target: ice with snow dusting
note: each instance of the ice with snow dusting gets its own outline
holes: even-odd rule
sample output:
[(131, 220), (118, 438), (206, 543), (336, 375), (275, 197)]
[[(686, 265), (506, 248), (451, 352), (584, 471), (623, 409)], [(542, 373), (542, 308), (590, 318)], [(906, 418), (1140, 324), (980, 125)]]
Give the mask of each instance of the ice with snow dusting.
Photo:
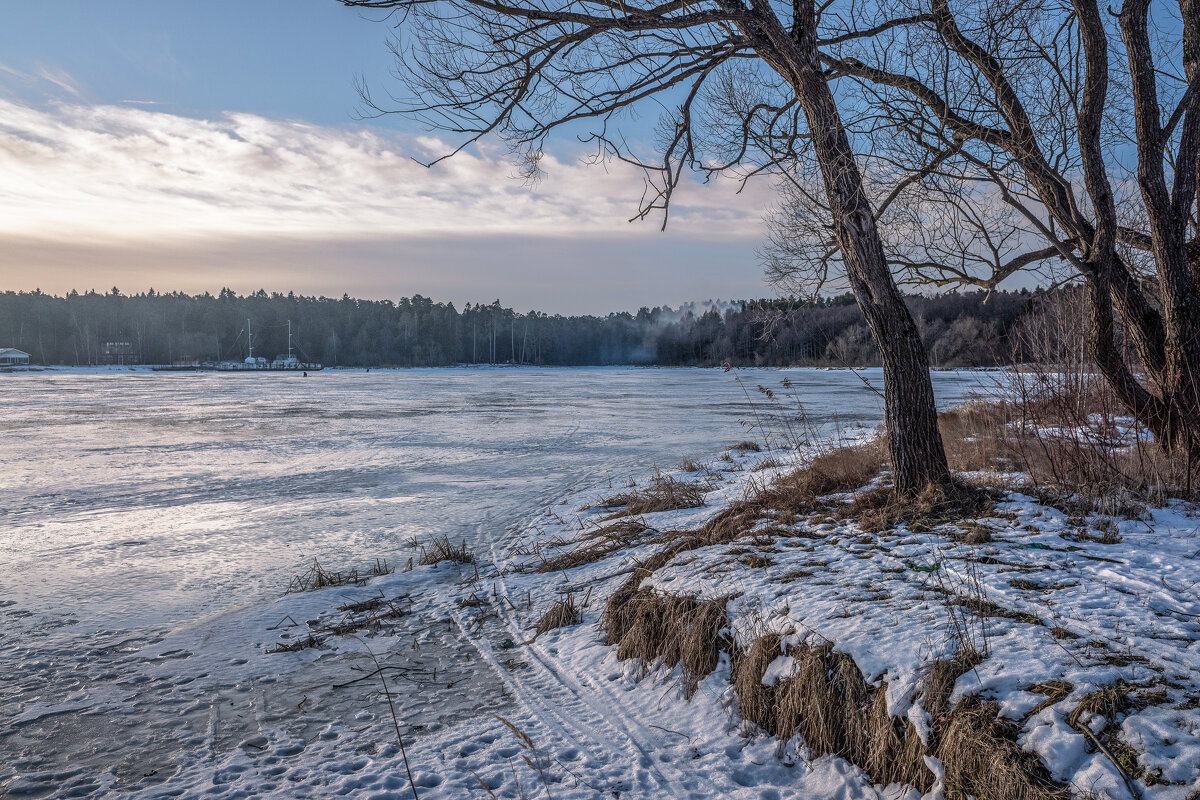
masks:
[[(1, 578), (0, 791), (16, 796), (408, 797), (411, 791), (377, 670), (383, 668), (420, 798), (517, 797), (548, 782), (555, 798), (632, 797), (713, 798), (906, 797), (902, 788), (872, 787), (859, 769), (833, 757), (807, 761), (799, 750), (779, 758), (776, 743), (748, 733), (729, 703), (725, 663), (688, 703), (669, 675), (645, 680), (601, 643), (594, 624), (606, 595), (645, 548), (636, 547), (560, 576), (514, 573), (522, 544), (576, 536), (584, 500), (686, 456), (713, 460), (725, 445), (755, 435), (740, 424), (754, 418), (745, 391), (789, 377), (806, 403), (809, 424), (826, 431), (875, 427), (880, 401), (854, 374), (821, 370), (742, 371), (743, 386), (718, 370), (512, 370), (324, 372), (310, 378), (63, 371), (5, 376), (0, 406), (7, 432), (0, 458), (0, 554), (7, 568)], [(1103, 640), (1106, 645), (1074, 653), (1084, 667), (1014, 622), (979, 671), (984, 687), (960, 683), (959, 691), (991, 691), (1019, 713), (1030, 705), (1015, 669), (1070, 675), (1077, 694), (1111, 677), (1141, 680), (1152, 670), (1195, 685), (1195, 603), (1174, 590), (1194, 584), (1194, 522), (1180, 510), (1163, 511), (1148, 528), (1123, 528), (1124, 544), (1063, 551), (1053, 512), (1014, 497), (997, 550), (1018, 549), (1057, 581), (1086, 580), (1095, 592), (1013, 590), (999, 570), (987, 580), (1004, 601), (1077, 627), (1080, 643)], [(662, 570), (655, 579), (671, 591), (742, 592), (734, 620), (817, 627), (870, 672), (902, 686), (925, 657), (920, 644), (941, 631), (934, 606), (922, 598), (922, 573), (904, 574), (884, 601), (871, 562), (906, 565), (943, 557), (952, 569), (953, 547), (933, 534), (892, 537), (860, 559), (853, 530), (843, 527), (752, 570), (714, 551)], [(1196, 773), (1195, 712), (1156, 707), (1123, 720), (1129, 742), (1171, 742), (1144, 750), (1167, 781), (1186, 781)], [(1041, 712), (1025, 739), (1065, 776), (1111, 789), (1114, 777), (1052, 708)], [(755, 456), (736, 455), (720, 465), (705, 508), (662, 514), (660, 526), (698, 525), (742, 492)], [(331, 568), (366, 567), (382, 556), (400, 570), (361, 584), (283, 595), (289, 581), (317, 558)], [(409, 540), (443, 535), (467, 542), (481, 557), (475, 565), (408, 566)], [(537, 616), (568, 586), (589, 597), (583, 623), (530, 639)], [(393, 602), (398, 614), (350, 636), (321, 635), (317, 646), (272, 653), (342, 624), (352, 603)], [(938, 373), (934, 381), (944, 406), (996, 384), (989, 373)], [(832, 585), (778, 585), (771, 577), (803, 560), (825, 560), (840, 572)], [(1096, 667), (1101, 652), (1133, 653), (1150, 661)], [(844, 613), (873, 592), (871, 620)], [(730, 569), (703, 573), (704, 559)]]
[[(890, 713), (923, 726), (927, 717), (914, 698), (923, 667), (954, 650), (944, 597), (947, 591), (978, 591), (995, 606), (987, 621), (987, 659), (958, 679), (952, 702), (970, 693), (998, 701), (1002, 715), (1022, 723), (1021, 746), (1039, 755), (1055, 779), (1069, 784), (1078, 796), (1128, 798), (1127, 783), (1111, 760), (1065, 719), (1087, 693), (1124, 682), (1138, 702), (1120, 720), (1121, 741), (1133, 748), (1144, 782), (1140, 797), (1192, 800), (1200, 789), (1200, 527), (1200, 510), (1180, 504), (1153, 510), (1142, 520), (1119, 520), (1116, 544), (1089, 523), (1111, 535), (1111, 520), (1074, 518), (1015, 492), (981, 523), (990, 530), (990, 541), (979, 546), (959, 543), (945, 530), (918, 532), (900, 528), (868, 535), (854, 522), (799, 523), (794, 537), (779, 533), (688, 551), (642, 583), (667, 593), (728, 598), (732, 631), (743, 647), (765, 632), (784, 633), (784, 643), (816, 639), (852, 656), (869, 681), (887, 683)], [(707, 736), (737, 731), (736, 704), (728, 690), (728, 664), (723, 664), (688, 705), (663, 674), (653, 688), (635, 689), (636, 668), (616, 663), (610, 650), (593, 648), (594, 630), (562, 634), (579, 638), (557, 656), (576, 674), (593, 674), (608, 664), (633, 693), (661, 704), (650, 716), (638, 701), (625, 701), (626, 714), (692, 720), (709, 712)], [(794, 752), (767, 764), (792, 763), (789, 779), (776, 787), (786, 797), (891, 797), (895, 787), (872, 787), (867, 777), (833, 756), (807, 762), (801, 741)], [(705, 508), (646, 515), (644, 521), (658, 530), (687, 530), (705, 523), (721, 505), (741, 497), (752, 463), (741, 473), (717, 461), (723, 479)], [(591, 586), (603, 598), (620, 584), (625, 566), (650, 554), (648, 547), (571, 571), (572, 586)], [(792, 792), (833, 762), (842, 763), (835, 787)], [(1053, 703), (1030, 687), (1049, 681), (1066, 681), (1071, 691)], [(765, 672), (765, 684), (786, 677), (792, 659), (780, 656)], [(1097, 734), (1106, 720), (1085, 712), (1082, 722)], [(557, 533), (550, 524), (532, 534), (539, 540)], [(676, 727), (695, 739), (700, 727)], [(754, 772), (769, 783), (771, 769)], [(751, 734), (744, 747), (762, 743)]]

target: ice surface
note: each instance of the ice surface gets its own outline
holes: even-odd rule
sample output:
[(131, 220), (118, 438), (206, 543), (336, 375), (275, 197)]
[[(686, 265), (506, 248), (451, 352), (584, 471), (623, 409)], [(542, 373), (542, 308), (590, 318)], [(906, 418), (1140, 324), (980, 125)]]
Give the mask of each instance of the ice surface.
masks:
[[(826, 430), (878, 424), (881, 401), (851, 372), (815, 370), (739, 370), (744, 385), (717, 370), (578, 369), (465, 369), (315, 373), (311, 377), (61, 370), (0, 376), (0, 676), (0, 791), (18, 795), (140, 793), (148, 796), (234, 794), (319, 797), (368, 790), (390, 797), (407, 784), (372, 655), (385, 667), (423, 798), (480, 794), (483, 783), (514, 792), (505, 765), (523, 753), (501, 714), (591, 781), (563, 788), (562, 796), (593, 797), (592, 783), (639, 796), (770, 797), (797, 777), (786, 764), (764, 767), (772, 747), (744, 743), (733, 753), (720, 703), (686, 705), (696, 720), (668, 719), (659, 727), (709, 731), (694, 742), (621, 714), (629, 683), (590, 627), (548, 633), (531, 647), (512, 648), (555, 581), (491, 589), (530, 601), (520, 613), (491, 596), (482, 608), (458, 602), (488, 589), (467, 566), (418, 567), (360, 585), (282, 596), (290, 580), (317, 558), (330, 569), (367, 568), (379, 557), (404, 567), (411, 539), (464, 538), (480, 555), (485, 577), (515, 534), (570, 492), (606, 488), (688, 457), (709, 458), (734, 441), (755, 437), (746, 389), (790, 378), (804, 401), (809, 423)], [(381, 630), (292, 653), (267, 652), (338, 614), (337, 606), (377, 596), (404, 603), (408, 613)], [(934, 378), (943, 406), (996, 386), (993, 373), (937, 373)], [(867, 796), (840, 780), (849, 766), (837, 761), (804, 772), (811, 787), (840, 785), (835, 796)], [(737, 767), (715, 785), (697, 777), (730, 760)]]

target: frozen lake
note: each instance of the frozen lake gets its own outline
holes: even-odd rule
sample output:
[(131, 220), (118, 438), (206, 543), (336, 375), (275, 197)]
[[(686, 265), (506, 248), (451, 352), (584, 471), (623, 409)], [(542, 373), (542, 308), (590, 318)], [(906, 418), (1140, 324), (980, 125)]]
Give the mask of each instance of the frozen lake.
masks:
[[(755, 436), (747, 389), (762, 412), (766, 404), (753, 388), (792, 380), (812, 426), (877, 425), (882, 401), (852, 372), (811, 370), (451, 369), (398, 371), (325, 371), (304, 379), (294, 375), (166, 374), (67, 370), (0, 375), (0, 693), (0, 792), (46, 795), (68, 783), (81, 795), (121, 789), (166, 790), (186, 751), (234, 749), (248, 734), (304, 714), (304, 731), (318, 737), (344, 709), (332, 700), (296, 710), (265, 707), (249, 687), (255, 677), (223, 668), (247, 661), (230, 652), (241, 620), (278, 598), (314, 558), (336, 569), (408, 560), (410, 540), (446, 535), (484, 552), (499, 536), (575, 488), (605, 485), (677, 464), (682, 456), (710, 458), (732, 443)], [(934, 386), (943, 407), (996, 389), (997, 373), (935, 373)], [(450, 697), (431, 697), (423, 718), (433, 725), (454, 724)], [(226, 703), (255, 708), (231, 721), (217, 712)], [(486, 676), (473, 675), (477, 691), (474, 703), (486, 703)], [(293, 685), (322, 678), (319, 659)], [(878, 384), (878, 369), (860, 373)], [(163, 642), (189, 641), (174, 651)]]

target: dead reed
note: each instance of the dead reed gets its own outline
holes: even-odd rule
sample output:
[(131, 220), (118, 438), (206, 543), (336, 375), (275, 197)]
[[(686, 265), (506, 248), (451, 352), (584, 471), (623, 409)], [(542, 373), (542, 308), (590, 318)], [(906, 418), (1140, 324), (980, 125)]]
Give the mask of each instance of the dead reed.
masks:
[(448, 536), (443, 535), (442, 537), (433, 539), (428, 545), (421, 543), (416, 543), (422, 554), (418, 564), (425, 566), (437, 565), (442, 562), (450, 562), (462, 564), (474, 563), (475, 555), (468, 547), (464, 538), (460, 546), (455, 546), (450, 540)]
[(705, 490), (700, 484), (678, 480), (668, 475), (656, 474), (652, 479), (649, 486), (610, 496), (599, 503), (598, 507), (608, 509), (621, 509), (608, 518), (612, 518), (699, 507), (704, 505)]
[(314, 590), (323, 588), (366, 583), (370, 578), (393, 573), (396, 569), (383, 559), (377, 559), (375, 563), (369, 570), (362, 572), (355, 568), (345, 572), (328, 570), (315, 558), (313, 564), (309, 569), (292, 579), (286, 592), (287, 594)]
[(1160, 505), (1169, 498), (1200, 499), (1200, 463), (1179, 452), (1167, 452), (1126, 414), (1113, 395), (1095, 380), (1073, 379), (1034, 370), (1013, 377), (1013, 400), (994, 403), (975, 402), (943, 413), (939, 418), (950, 466), (957, 471), (986, 471), (1011, 475), (1020, 486), (1038, 497), (1071, 513), (1095, 513), (1113, 516), (1140, 517), (1146, 505)]
[(647, 671), (655, 667), (681, 667), (686, 698), (691, 698), (702, 680), (716, 668), (721, 647), (721, 633), (726, 625), (726, 599), (700, 600), (694, 597), (671, 595), (627, 585), (609, 598), (601, 623), (607, 644), (616, 646), (618, 659), (638, 659)]
[(381, 594), (377, 596), (339, 606), (338, 610), (344, 615), (336, 620), (309, 623), (309, 631), (301, 638), (277, 642), (268, 653), (298, 652), (302, 650), (321, 647), (331, 636), (342, 636), (353, 635), (367, 630), (380, 631), (386, 623), (407, 615), (410, 611), (402, 604), (410, 596), (404, 595), (393, 598), (387, 598)]
[[(548, 556), (544, 553), (545, 547), (536, 547), (534, 553), (540, 559), (531, 566), (524, 566), (523, 569), (539, 572), (554, 572), (573, 568), (598, 561), (612, 554), (642, 544), (660, 533), (639, 520), (630, 519), (617, 522), (587, 531), (582, 535), (573, 548)], [(565, 546), (571, 544), (565, 542), (560, 545)]]
[(882, 486), (857, 494), (851, 503), (835, 509), (834, 517), (855, 520), (865, 532), (878, 532), (894, 528), (902, 524), (916, 532), (928, 531), (938, 526), (986, 515), (994, 506), (998, 493), (957, 481), (949, 487), (929, 486), (914, 496), (899, 496), (891, 486)]
[(790, 650), (791, 668), (772, 687), (761, 683), (765, 670), (781, 653), (779, 637), (771, 633), (756, 640), (746, 651), (735, 653), (731, 680), (742, 716), (777, 737), (782, 745), (798, 733), (813, 756), (835, 754), (863, 768), (878, 784), (903, 783), (927, 793), (932, 786), (933, 775), (923, 762), (925, 754), (939, 758), (945, 766), (947, 795), (956, 798), (976, 797), (980, 800), (1066, 800), (1067, 788), (1055, 783), (1039, 760), (1017, 744), (1018, 725), (998, 717), (998, 706), (969, 696), (951, 708), (949, 701), (956, 679), (973, 666), (974, 657), (958, 657), (932, 663), (926, 671), (918, 699), (932, 718), (929, 745), (923, 744), (911, 723), (903, 724), (887, 714), (886, 684), (876, 687), (867, 682), (850, 655), (835, 652), (829, 642), (804, 643)]
[(566, 596), (555, 601), (539, 620), (536, 628), (535, 639), (548, 631), (558, 628), (576, 625), (582, 623), (582, 610), (576, 605), (573, 594), (567, 594)]

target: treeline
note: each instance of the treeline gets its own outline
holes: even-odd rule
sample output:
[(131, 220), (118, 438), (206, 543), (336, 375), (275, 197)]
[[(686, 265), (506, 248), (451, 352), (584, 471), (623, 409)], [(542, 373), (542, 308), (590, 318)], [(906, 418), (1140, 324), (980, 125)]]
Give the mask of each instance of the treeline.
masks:
[[(517, 312), (498, 303), (468, 304), (461, 309), (417, 295), (396, 301), (301, 296), (260, 291), (242, 297), (225, 288), (217, 295), (149, 292), (128, 296), (114, 289), (109, 292), (73, 292), (61, 298), (36, 291), (0, 293), (0, 347), (14, 347), (30, 353), (34, 362), (49, 365), (89, 365), (111, 363), (116, 352), (137, 363), (162, 364), (243, 359), (247, 354), (247, 319), (252, 329), (255, 355), (270, 358), (287, 351), (287, 325), (291, 321), (295, 351), (304, 360), (344, 366), (441, 366), (457, 364), (612, 365), (616, 364), (713, 365), (727, 361), (737, 365), (867, 366), (877, 364), (877, 355), (863, 320), (850, 294), (821, 299), (814, 303), (780, 299), (648, 308), (603, 316), (567, 316)], [(989, 366), (1009, 363), (1014, 325), (1036, 305), (1043, 292), (1000, 292), (907, 297), (936, 367)]]

